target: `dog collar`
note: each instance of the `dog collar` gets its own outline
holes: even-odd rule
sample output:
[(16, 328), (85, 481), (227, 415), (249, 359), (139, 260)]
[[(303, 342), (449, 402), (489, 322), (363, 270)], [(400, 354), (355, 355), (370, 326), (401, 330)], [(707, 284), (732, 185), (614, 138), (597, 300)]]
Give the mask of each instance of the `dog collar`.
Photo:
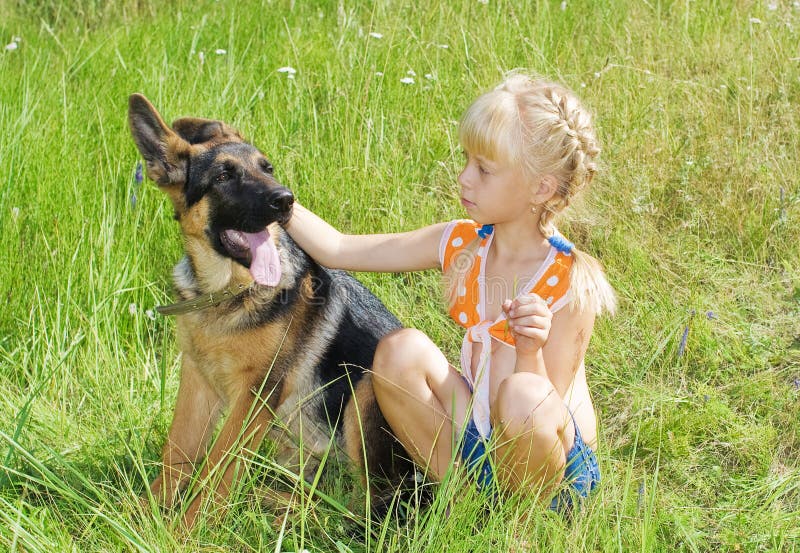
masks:
[(156, 311), (164, 316), (177, 315), (198, 311), (218, 305), (224, 301), (236, 298), (251, 289), (252, 285), (236, 284), (228, 287), (220, 291), (204, 294), (194, 298), (177, 302), (166, 306), (156, 306)]

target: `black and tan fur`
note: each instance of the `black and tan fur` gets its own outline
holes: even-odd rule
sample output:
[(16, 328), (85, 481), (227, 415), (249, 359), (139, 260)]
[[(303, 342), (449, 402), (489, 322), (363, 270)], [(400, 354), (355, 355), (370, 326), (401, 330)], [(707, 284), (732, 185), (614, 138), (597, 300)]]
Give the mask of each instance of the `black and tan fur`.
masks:
[[(163, 471), (150, 486), (154, 496), (170, 507), (198, 469), (199, 493), (186, 508), (185, 523), (192, 525), (205, 496), (214, 496), (218, 503), (228, 495), (246, 452), (255, 450), (268, 432), (278, 445), (278, 461), (296, 468), (301, 445), (307, 458), (318, 458), (331, 446), (347, 455), (365, 476), (365, 463), (378, 482), (396, 483), (413, 468), (388, 427), (376, 404), (368, 371), (379, 338), (401, 325), (377, 299), (347, 273), (325, 269), (311, 260), (280, 227), (290, 216), (293, 195), (274, 178), (271, 164), (258, 149), (244, 141), (238, 132), (220, 121), (181, 117), (169, 127), (143, 95), (131, 95), (128, 120), (136, 145), (146, 161), (146, 173), (170, 198), (184, 239), (185, 255), (173, 270), (175, 292), (183, 300), (238, 284), (249, 287), (245, 293), (216, 306), (177, 316), (178, 341), (182, 357), (181, 377), (174, 417), (163, 452)], [(254, 284), (246, 259), (232, 257), (220, 240), (221, 232), (230, 229), (253, 233), (267, 227), (279, 251), (282, 275), (277, 288)], [(228, 416), (212, 444), (216, 423), (225, 411)], [(316, 469), (315, 462), (305, 462), (305, 472)]]

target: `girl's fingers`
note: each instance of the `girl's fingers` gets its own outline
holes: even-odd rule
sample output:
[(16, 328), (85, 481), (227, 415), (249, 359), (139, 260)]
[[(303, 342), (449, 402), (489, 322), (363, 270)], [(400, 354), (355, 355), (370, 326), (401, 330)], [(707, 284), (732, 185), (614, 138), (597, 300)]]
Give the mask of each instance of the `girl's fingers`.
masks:
[(537, 315), (527, 316), (515, 317), (509, 320), (509, 324), (512, 328), (523, 327), (530, 327), (543, 329), (545, 328), (549, 329), (551, 321), (549, 317)]
[(521, 336), (529, 338), (536, 339), (541, 341), (545, 341), (547, 337), (547, 333), (543, 329), (531, 327), (514, 327), (513, 332), (515, 336)]
[(514, 299), (514, 306), (526, 305), (539, 302), (544, 303), (544, 300), (537, 294), (532, 293), (523, 295), (522, 295)]
[(552, 315), (547, 305), (543, 302), (530, 303), (518, 306), (511, 305), (513, 306), (507, 311), (509, 318), (514, 318), (535, 315), (548, 317)]

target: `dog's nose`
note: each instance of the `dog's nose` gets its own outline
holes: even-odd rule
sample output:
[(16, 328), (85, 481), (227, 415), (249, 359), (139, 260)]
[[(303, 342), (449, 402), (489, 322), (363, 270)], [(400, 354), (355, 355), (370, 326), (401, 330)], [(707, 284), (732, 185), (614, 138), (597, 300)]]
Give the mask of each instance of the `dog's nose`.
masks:
[(281, 212), (287, 212), (292, 207), (294, 200), (293, 194), (288, 189), (275, 193), (270, 200), (270, 207), (275, 210)]

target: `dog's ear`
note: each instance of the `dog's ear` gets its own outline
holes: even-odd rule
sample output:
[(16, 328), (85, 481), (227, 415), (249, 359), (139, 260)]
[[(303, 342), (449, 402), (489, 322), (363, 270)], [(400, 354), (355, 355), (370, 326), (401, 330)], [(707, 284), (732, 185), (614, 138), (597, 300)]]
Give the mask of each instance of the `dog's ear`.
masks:
[(191, 144), (233, 142), (243, 142), (243, 139), (237, 130), (220, 121), (199, 118), (187, 117), (176, 119), (172, 124), (172, 129), (182, 138)]
[(135, 142), (146, 163), (148, 177), (161, 186), (167, 186), (175, 184), (184, 184), (186, 180), (186, 162), (188, 158), (190, 145), (168, 127), (153, 106), (142, 94), (132, 94), (129, 99), (129, 126)]

